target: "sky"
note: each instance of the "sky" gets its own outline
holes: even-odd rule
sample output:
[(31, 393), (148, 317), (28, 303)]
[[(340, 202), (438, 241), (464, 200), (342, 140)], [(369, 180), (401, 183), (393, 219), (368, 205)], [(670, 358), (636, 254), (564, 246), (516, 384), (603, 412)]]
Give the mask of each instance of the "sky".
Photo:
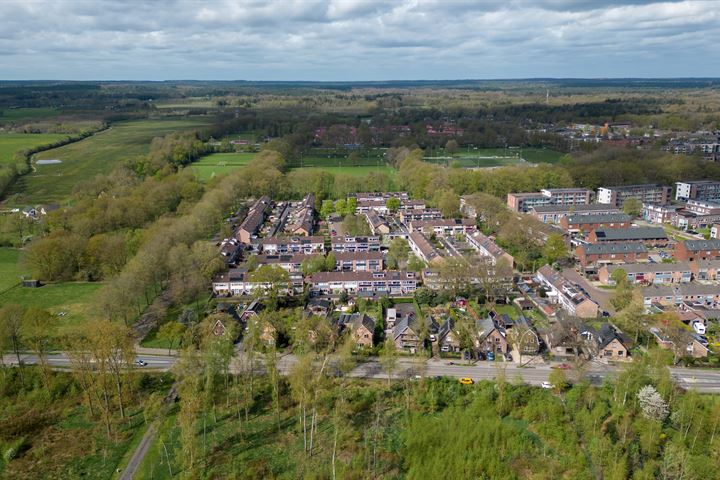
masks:
[(720, 77), (720, 0), (671, 2), (599, 0), (400, 0), (385, 2), (362, 0), (250, 0), (232, 1), (210, 0), (55, 0), (51, 1), (3, 0), (0, 4), (0, 79), (127, 80), (288, 80), (336, 81), (528, 78)]

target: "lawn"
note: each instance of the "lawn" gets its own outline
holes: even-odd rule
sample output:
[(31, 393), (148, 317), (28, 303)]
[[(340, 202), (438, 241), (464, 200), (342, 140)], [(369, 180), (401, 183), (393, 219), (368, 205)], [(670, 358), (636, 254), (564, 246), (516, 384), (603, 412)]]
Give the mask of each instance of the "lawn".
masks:
[(539, 148), (523, 148), (521, 151), (521, 155), (526, 161), (534, 163), (557, 163), (565, 154), (561, 152), (549, 149)]
[(14, 164), (14, 154), (21, 150), (36, 146), (50, 144), (56, 141), (67, 137), (67, 135), (59, 134), (14, 134), (0, 134), (0, 165), (5, 164)]
[(2, 293), (20, 282), (20, 276), (25, 273), (21, 267), (20, 262), (21, 253), (18, 249), (2, 247), (4, 248), (0, 248), (0, 300), (2, 300)]
[(34, 120), (58, 116), (59, 112), (57, 109), (50, 107), (41, 107), (39, 108), (12, 108), (0, 109), (0, 123), (15, 122), (21, 120)]
[(63, 162), (59, 164), (36, 166), (37, 171), (19, 178), (11, 189), (9, 194), (21, 194), (17, 201), (34, 204), (56, 202), (67, 198), (78, 184), (99, 174), (109, 173), (121, 162), (149, 152), (150, 143), (154, 137), (163, 136), (174, 131), (190, 130), (207, 124), (207, 120), (202, 118), (193, 119), (159, 119), (128, 122), (116, 124), (109, 129), (83, 140), (38, 154), (36, 159), (58, 159)]
[(44, 285), (38, 288), (32, 288), (16, 286), (0, 294), (0, 304), (16, 303), (24, 307), (35, 306), (45, 309), (52, 313), (66, 312), (66, 316), (60, 317), (58, 335), (62, 335), (86, 320), (97, 315), (91, 304), (91, 300), (95, 292), (101, 287), (102, 283), (70, 282)]
[(560, 152), (552, 150), (539, 148), (461, 148), (452, 158), (442, 150), (433, 151), (431, 156), (423, 158), (429, 162), (443, 164), (451, 164), (455, 163), (465, 168), (482, 168), (502, 166), (515, 165), (525, 162), (536, 163), (556, 163), (564, 154)]
[(380, 166), (338, 166), (316, 167), (309, 167), (295, 168), (292, 170), (319, 171), (326, 171), (332, 174), (337, 175), (341, 174), (355, 176), (365, 176), (371, 172), (384, 173), (392, 177), (396, 175), (396, 170), (388, 165), (382, 165)]
[(255, 153), (216, 153), (204, 157), (193, 163), (190, 167), (196, 174), (199, 179), (205, 181), (217, 176), (229, 173), (248, 164), (254, 157)]

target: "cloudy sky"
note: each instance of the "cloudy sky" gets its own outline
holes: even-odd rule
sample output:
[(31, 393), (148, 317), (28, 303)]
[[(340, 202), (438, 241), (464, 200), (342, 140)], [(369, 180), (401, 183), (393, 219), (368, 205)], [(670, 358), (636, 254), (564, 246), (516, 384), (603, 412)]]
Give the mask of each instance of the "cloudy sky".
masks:
[(349, 80), (434, 79), (561, 77), (720, 77), (720, 0), (671, 2), (598, 0), (401, 0), (385, 2), (362, 0), (266, 0), (195, 0), (53, 0), (1, 0), (0, 5), (0, 79), (142, 79)]

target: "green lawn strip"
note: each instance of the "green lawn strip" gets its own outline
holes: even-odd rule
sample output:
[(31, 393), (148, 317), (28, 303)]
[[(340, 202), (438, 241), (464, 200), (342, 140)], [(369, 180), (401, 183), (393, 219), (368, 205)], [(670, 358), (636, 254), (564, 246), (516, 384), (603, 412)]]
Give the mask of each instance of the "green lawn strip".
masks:
[(8, 134), (0, 134), (0, 165), (5, 164), (16, 164), (14, 157), (16, 152), (38, 146), (51, 144), (57, 141), (68, 137), (70, 135), (60, 134), (19, 134), (12, 133)]
[(190, 130), (207, 125), (208, 119), (204, 118), (178, 119), (163, 118), (165, 119), (143, 120), (119, 123), (104, 131), (80, 141), (37, 154), (34, 159), (59, 159), (63, 163), (57, 164), (35, 166), (36, 170), (18, 179), (10, 190), (9, 194), (17, 194), (27, 202), (35, 204), (61, 201), (71, 194), (76, 185), (97, 175), (109, 173), (122, 162), (147, 153), (153, 138), (163, 136), (176, 131)]
[(118, 461), (117, 466), (111, 478), (120, 478), (123, 471), (129, 462), (151, 424), (145, 423), (143, 414), (141, 412), (140, 415), (142, 422), (135, 431), (127, 446), (123, 455)]
[[(179, 433), (179, 428), (177, 424), (177, 413), (178, 407), (176, 403), (172, 408), (167, 416), (158, 423), (156, 433), (154, 439), (143, 460), (140, 464), (136, 473), (136, 480), (147, 479), (152, 480), (171, 479), (170, 470), (175, 477), (180, 470), (177, 466), (179, 463), (176, 453), (180, 452)], [(170, 468), (168, 468), (167, 460), (169, 456), (170, 462)]]

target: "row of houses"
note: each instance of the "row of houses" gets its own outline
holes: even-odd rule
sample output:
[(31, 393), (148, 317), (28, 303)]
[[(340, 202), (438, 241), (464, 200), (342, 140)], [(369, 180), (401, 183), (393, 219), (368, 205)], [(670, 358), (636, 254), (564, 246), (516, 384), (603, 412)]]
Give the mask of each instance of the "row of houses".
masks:
[[(370, 271), (375, 272), (384, 270), (384, 259), (381, 252), (340, 252), (332, 254), (335, 260), (335, 271)], [(301, 272), (303, 263), (323, 254), (321, 253), (295, 253), (293, 254), (259, 254), (255, 256), (258, 266), (269, 265), (277, 266), (285, 270), (289, 273), (296, 273)]]
[(666, 223), (683, 230), (701, 229), (708, 228), (720, 222), (720, 203), (707, 201), (689, 200), (685, 204), (679, 205), (660, 206), (652, 205), (644, 205), (642, 215), (645, 220), (652, 223)]
[(290, 295), (302, 293), (304, 284), (311, 295), (340, 295), (344, 293), (365, 297), (384, 296), (408, 296), (413, 294), (419, 285), (419, 278), (414, 272), (398, 271), (346, 271), (318, 272), (305, 277), (299, 272), (289, 274), (289, 281), (274, 285), (269, 280), (257, 280), (253, 274), (244, 269), (236, 268), (216, 276), (212, 284), (213, 293), (218, 296), (241, 295), (250, 295), (258, 291), (268, 291), (275, 287), (280, 293)]
[(252, 238), (258, 231), (265, 220), (265, 216), (271, 205), (271, 199), (267, 196), (262, 196), (252, 205), (243, 221), (235, 233), (236, 239), (243, 243), (248, 244), (252, 243)]
[(720, 260), (699, 260), (690, 262), (685, 261), (672, 263), (635, 263), (611, 265), (605, 265), (598, 270), (599, 281), (606, 285), (615, 285), (612, 274), (619, 270), (625, 272), (630, 283), (637, 284), (664, 284), (687, 283), (692, 281), (709, 282), (720, 282)]

